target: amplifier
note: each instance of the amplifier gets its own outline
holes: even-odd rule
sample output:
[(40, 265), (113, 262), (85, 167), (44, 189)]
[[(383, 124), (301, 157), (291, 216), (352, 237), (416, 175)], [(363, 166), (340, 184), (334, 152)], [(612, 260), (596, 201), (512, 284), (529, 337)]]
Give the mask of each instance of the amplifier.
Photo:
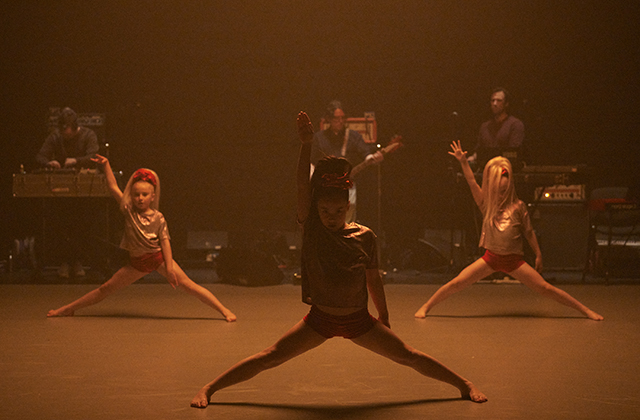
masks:
[[(360, 117), (351, 117), (346, 119), (345, 123), (347, 128), (353, 131), (358, 131), (362, 136), (365, 143), (377, 143), (377, 125), (374, 112), (365, 112), (364, 118)], [(319, 125), (322, 130), (326, 130), (330, 125), (329, 121), (322, 118)]]
[(529, 204), (529, 209), (532, 223), (537, 235), (543, 258), (543, 264), (546, 270), (580, 270), (584, 269), (587, 257), (587, 247), (589, 235), (589, 222), (588, 211), (584, 203), (541, 203), (536, 206)]
[(579, 173), (587, 171), (587, 166), (584, 164), (579, 164), (577, 165), (530, 165), (523, 167), (521, 171), (527, 173)]
[(77, 122), (79, 126), (92, 127), (103, 127), (105, 124), (105, 114), (101, 113), (79, 113), (78, 116)]
[(585, 185), (579, 185), (554, 185), (546, 187), (537, 187), (535, 190), (535, 200), (542, 202), (583, 202), (585, 199)]
[(100, 173), (53, 173), (21, 174), (13, 174), (13, 197), (111, 197), (107, 184), (105, 175)]
[[(77, 122), (79, 126), (83, 126), (95, 128), (96, 127), (102, 127), (105, 125), (106, 115), (103, 113), (89, 112), (87, 113), (77, 113)], [(56, 129), (58, 126), (58, 122), (60, 114), (60, 108), (56, 107), (50, 107), (49, 110), (49, 114), (47, 118), (47, 126), (51, 129)]]

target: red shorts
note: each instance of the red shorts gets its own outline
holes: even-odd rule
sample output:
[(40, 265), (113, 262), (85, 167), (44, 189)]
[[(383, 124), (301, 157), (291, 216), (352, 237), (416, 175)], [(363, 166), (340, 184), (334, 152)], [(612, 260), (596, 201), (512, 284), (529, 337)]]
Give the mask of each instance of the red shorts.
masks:
[(312, 306), (309, 313), (304, 318), (305, 323), (314, 330), (327, 339), (338, 336), (350, 339), (358, 337), (366, 333), (372, 329), (377, 321), (374, 317), (370, 315), (367, 308), (361, 310), (348, 315), (340, 316), (326, 313), (322, 311), (315, 306)]
[(137, 270), (146, 273), (150, 273), (156, 270), (164, 261), (164, 259), (161, 251), (156, 251), (158, 252), (148, 254), (144, 254), (140, 256), (130, 258), (130, 265)]
[(481, 257), (494, 271), (498, 271), (506, 273), (509, 273), (515, 270), (525, 263), (522, 255), (516, 254), (501, 255), (495, 254), (488, 250), (486, 250), (485, 254)]

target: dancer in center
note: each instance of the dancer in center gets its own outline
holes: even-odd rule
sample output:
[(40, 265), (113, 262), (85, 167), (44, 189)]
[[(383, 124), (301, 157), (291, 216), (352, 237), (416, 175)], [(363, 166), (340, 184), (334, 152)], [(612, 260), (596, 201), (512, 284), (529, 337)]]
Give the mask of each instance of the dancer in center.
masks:
[[(484, 255), (461, 271), (459, 275), (441, 287), (436, 292), (415, 314), (415, 318), (425, 318), (427, 313), (436, 305), (455, 293), (467, 288), (481, 279), (497, 271), (505, 272), (533, 290), (560, 303), (577, 310), (593, 320), (603, 320), (602, 316), (589, 309), (566, 292), (546, 282), (539, 273), (542, 269), (542, 255), (525, 204), (516, 197), (512, 168), (509, 160), (499, 156), (490, 160), (484, 168), (482, 188), (477, 182), (467, 160), (467, 152), (462, 150), (461, 143), (458, 141), (451, 144), (452, 151), (447, 152), (458, 160), (476, 203), (483, 213), (483, 223), (480, 245), (487, 250)], [(523, 235), (536, 255), (535, 269), (525, 262), (523, 248)]]
[[(310, 181), (310, 157), (313, 127), (306, 113), (300, 112), (297, 119), (298, 134), (302, 143), (297, 168), (298, 203), (297, 218), (303, 229), (302, 266), (302, 289), (303, 301), (312, 306), (309, 313), (272, 346), (239, 362), (202, 388), (192, 400), (191, 407), (204, 408), (209, 404), (211, 396), (219, 390), (247, 380), (266, 370), (277, 366), (320, 345), (330, 338), (340, 336), (398, 363), (411, 367), (423, 375), (451, 384), (460, 391), (462, 398), (480, 403), (488, 400), (473, 384), (431, 357), (408, 346), (391, 331), (383, 286), (377, 267), (376, 235), (368, 228), (355, 223), (346, 224), (345, 220), (349, 205), (350, 165), (344, 158), (327, 157), (320, 160)], [(378, 319), (373, 318), (368, 311), (368, 289), (378, 314)]]

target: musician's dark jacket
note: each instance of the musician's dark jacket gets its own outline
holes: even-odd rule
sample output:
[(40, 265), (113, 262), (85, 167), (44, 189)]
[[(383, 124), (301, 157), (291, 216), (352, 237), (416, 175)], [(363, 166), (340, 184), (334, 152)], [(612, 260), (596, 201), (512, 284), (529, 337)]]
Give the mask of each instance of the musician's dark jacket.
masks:
[[(345, 135), (345, 129), (336, 135), (329, 129), (316, 132), (313, 139), (311, 155), (311, 163), (315, 165), (322, 157), (331, 155), (334, 156), (342, 156), (342, 151)], [(344, 157), (354, 166), (364, 160), (367, 155), (374, 152), (374, 145), (366, 143), (360, 133), (355, 130), (349, 130), (346, 151)]]
[[(515, 161), (527, 161), (524, 139), (525, 135), (524, 126), (521, 120), (511, 115), (509, 115), (503, 122), (497, 122), (493, 119), (483, 123), (480, 128), (475, 152), (478, 156), (478, 162), (481, 169), (491, 158), (498, 156), (505, 156), (511, 160), (512, 165), (518, 167), (519, 163)], [(512, 156), (504, 153), (506, 152), (516, 152), (517, 158), (514, 160)]]
[(92, 130), (85, 127), (80, 127), (77, 134), (69, 140), (64, 140), (58, 130), (51, 133), (45, 140), (39, 152), (36, 157), (37, 162), (43, 166), (53, 160), (57, 160), (63, 168), (67, 158), (75, 158), (77, 162), (75, 167), (79, 168), (92, 166), (90, 158), (98, 152), (99, 148), (96, 133)]

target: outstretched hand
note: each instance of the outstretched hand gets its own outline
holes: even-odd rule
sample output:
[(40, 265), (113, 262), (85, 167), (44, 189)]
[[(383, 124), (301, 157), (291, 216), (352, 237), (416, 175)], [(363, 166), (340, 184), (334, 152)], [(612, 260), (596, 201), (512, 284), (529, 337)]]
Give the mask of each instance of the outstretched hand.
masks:
[(102, 166), (104, 166), (107, 162), (108, 164), (108, 159), (105, 157), (101, 155), (97, 154), (95, 154), (95, 156), (89, 159), (92, 161)]
[(171, 270), (167, 270), (167, 277), (166, 275), (167, 280), (173, 289), (176, 289), (179, 284), (176, 273), (172, 268)]
[(312, 142), (314, 133), (313, 126), (308, 115), (304, 111), (300, 111), (297, 117), (297, 127), (298, 133), (300, 140), (303, 144), (307, 144)]
[(467, 152), (462, 150), (461, 143), (460, 145), (460, 140), (456, 140), (458, 141), (453, 141), (451, 145), (452, 151), (447, 152), (453, 156), (461, 163), (467, 161)]

